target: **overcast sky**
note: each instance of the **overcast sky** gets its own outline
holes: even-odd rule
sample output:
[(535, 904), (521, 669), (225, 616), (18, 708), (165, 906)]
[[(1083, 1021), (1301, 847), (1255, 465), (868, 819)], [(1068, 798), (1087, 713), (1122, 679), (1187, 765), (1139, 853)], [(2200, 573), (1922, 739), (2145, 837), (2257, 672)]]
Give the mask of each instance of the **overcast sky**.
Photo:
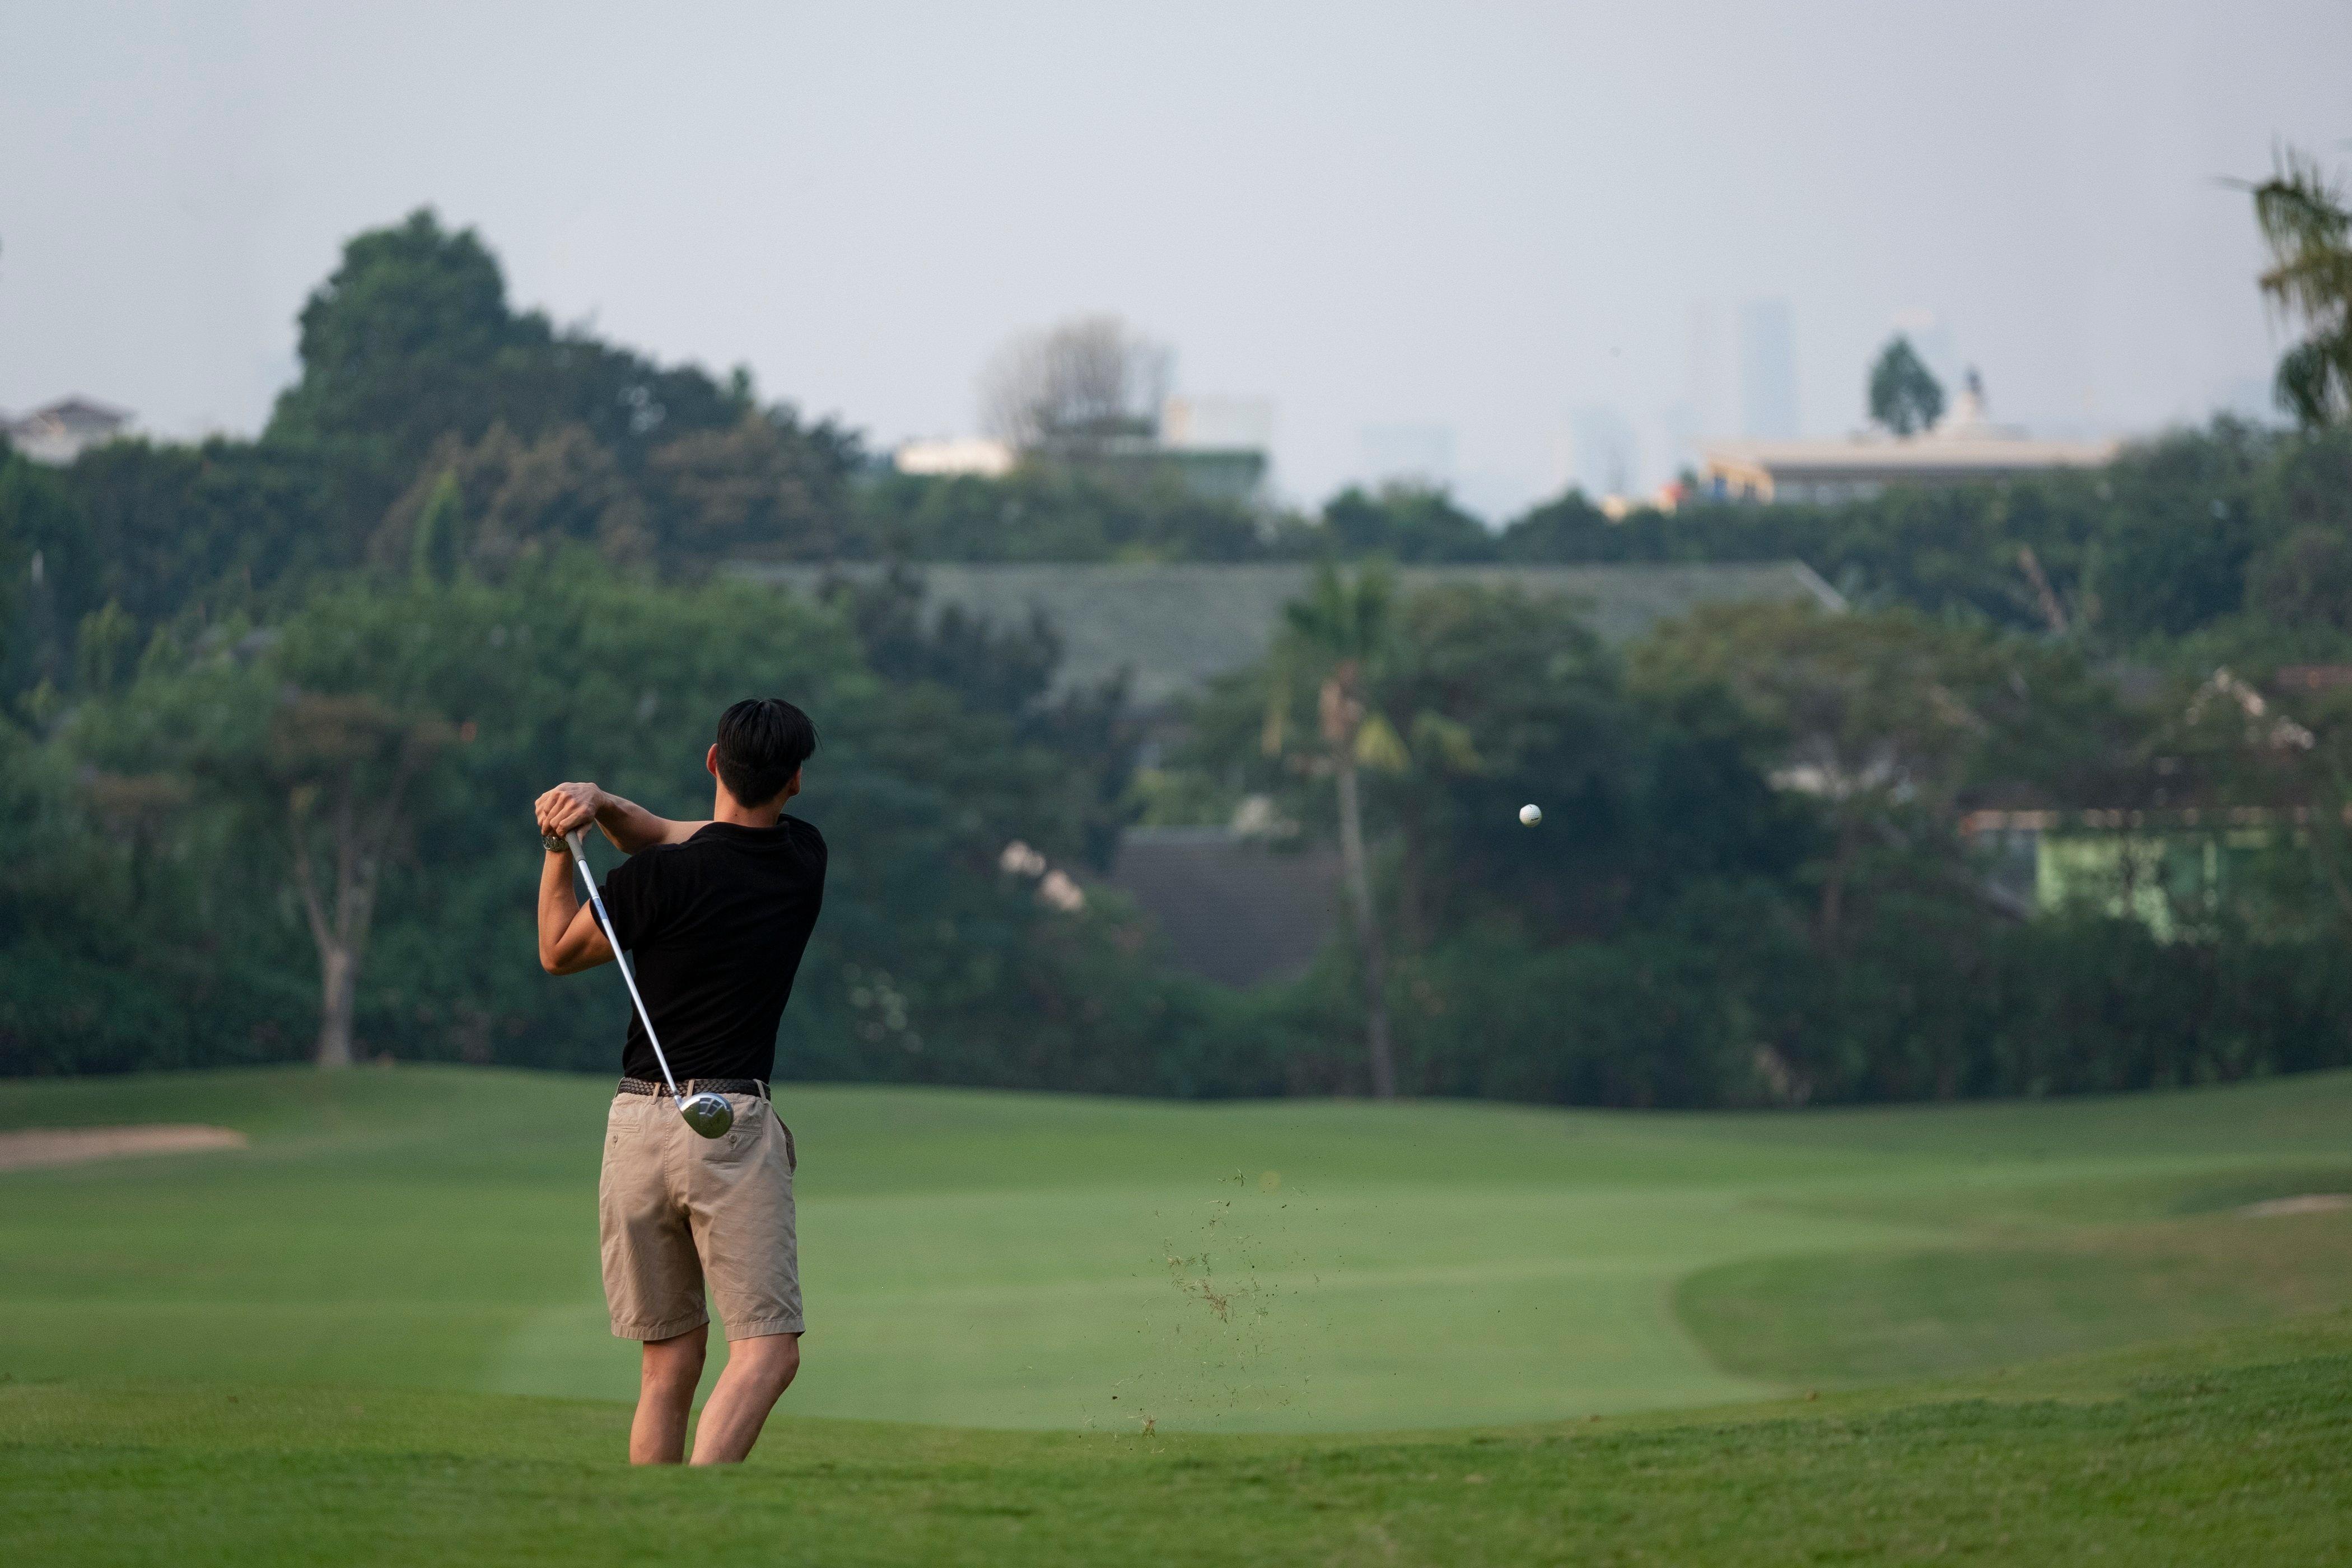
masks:
[[(2326, 3), (1411, 5), (604, 5), (6, 3), (0, 24), (0, 408), (19, 410), (73, 391), (130, 407), (152, 432), (252, 431), (293, 369), (293, 315), (350, 234), (425, 204), (481, 233), (504, 261), (513, 298), (667, 358), (751, 366), (764, 393), (863, 427), (878, 442), (973, 428), (976, 372), (1007, 334), (1077, 312), (1112, 310), (1175, 349), (1179, 390), (1272, 399), (1282, 489), (1310, 500), (1380, 464), (1379, 428), (1449, 433), (1461, 492), (1492, 514), (1559, 486), (1580, 410), (1614, 408), (1640, 438), (1642, 478), (1660, 477), (1667, 409), (1693, 404), (1717, 433), (1738, 433), (1723, 361), (1741, 300), (1784, 299), (1793, 321), (1801, 422), (1810, 434), (1854, 426), (1867, 358), (1899, 321), (1924, 325), (1985, 375), (1996, 416), (2050, 432), (2147, 430), (2249, 397), (2280, 344), (2251, 283), (2260, 258), (2244, 198), (2216, 177), (2263, 174), (2279, 138), (2352, 165), (2352, 4)], [(1720, 334), (1695, 364), (1694, 321)]]

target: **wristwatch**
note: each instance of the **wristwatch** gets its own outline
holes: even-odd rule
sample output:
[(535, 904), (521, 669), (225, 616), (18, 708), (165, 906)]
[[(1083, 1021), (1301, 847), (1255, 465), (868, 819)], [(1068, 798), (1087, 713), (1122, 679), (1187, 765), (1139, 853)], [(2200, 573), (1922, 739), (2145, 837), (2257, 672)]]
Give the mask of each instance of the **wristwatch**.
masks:
[(564, 853), (570, 848), (569, 841), (564, 835), (542, 831), (542, 843), (546, 850), (551, 853)]

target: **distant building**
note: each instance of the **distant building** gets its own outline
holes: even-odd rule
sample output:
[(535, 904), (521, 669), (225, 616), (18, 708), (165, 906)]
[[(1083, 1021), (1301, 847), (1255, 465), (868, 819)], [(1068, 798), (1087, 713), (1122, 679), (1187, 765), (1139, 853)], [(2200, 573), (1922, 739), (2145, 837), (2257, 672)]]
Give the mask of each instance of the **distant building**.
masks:
[(1262, 398), (1193, 395), (1167, 398), (1163, 405), (1154, 448), (1129, 458), (1148, 477), (1155, 470), (1171, 473), (1187, 492), (1200, 499), (1248, 506), (1262, 500), (1269, 470), (1274, 417), (1273, 403)]
[(1163, 448), (1142, 466), (1145, 472), (1161, 471), (1172, 474), (1183, 490), (1198, 499), (1249, 506), (1262, 500), (1270, 466), (1268, 454), (1263, 450), (1246, 449)]
[(1238, 988), (1300, 977), (1339, 928), (1340, 874), (1338, 853), (1329, 847), (1279, 842), (1223, 827), (1129, 828), (1123, 836), (1107, 880), (1126, 893), (1160, 927), (1175, 966), (1216, 983)]
[(1209, 395), (1171, 396), (1163, 403), (1158, 438), (1164, 447), (1191, 451), (1252, 451), (1263, 454), (1273, 445), (1274, 407), (1270, 399)]
[(1135, 420), (1131, 430), (1088, 434), (1082, 439), (1046, 443), (1029, 454), (1003, 440), (973, 437), (913, 440), (901, 445), (893, 455), (893, 465), (901, 474), (1002, 478), (1026, 458), (1084, 470), (1119, 484), (1150, 485), (1170, 480), (1195, 498), (1248, 505), (1261, 499), (1268, 471), (1272, 405), (1265, 400), (1229, 398), (1170, 398), (1157, 421)]
[(1013, 468), (1017, 455), (1008, 443), (982, 437), (910, 440), (898, 447), (893, 456), (893, 466), (901, 473), (929, 476), (963, 476), (1001, 477)]
[(1599, 510), (1612, 521), (1621, 521), (1639, 511), (1651, 510), (1672, 513), (1689, 501), (1690, 496), (1685, 484), (1679, 480), (1670, 480), (1642, 495), (1610, 494), (1601, 496), (1596, 504)]
[(129, 428), (131, 414), (79, 396), (67, 398), (14, 419), (0, 418), (0, 426), (15, 449), (35, 462), (60, 466), (70, 464), (84, 451), (116, 439)]
[(1958, 825), (1965, 840), (1985, 859), (1995, 886), (2018, 899), (2025, 910), (2045, 914), (2083, 906), (2142, 923), (2160, 941), (2174, 941), (2185, 917), (2202, 921), (2228, 909), (2258, 927), (2272, 914), (2263, 868), (2283, 841), (2294, 842), (2310, 831), (2314, 816), (2309, 808), (2236, 809), (1981, 810), (1966, 815)]
[(1841, 440), (1717, 442), (1704, 447), (1699, 473), (1701, 496), (1717, 500), (1762, 502), (1831, 504), (1873, 498), (1893, 484), (1935, 485), (2106, 465), (2116, 455), (2117, 442), (2035, 440), (2014, 428), (1993, 424), (1986, 416), (1981, 390), (1973, 374), (1942, 421), (1927, 433), (1908, 438), (1870, 434)]
[(1751, 300), (1740, 308), (1738, 334), (1739, 387), (1743, 433), (1752, 439), (1794, 439), (1800, 429), (1793, 325), (1790, 307), (1784, 300)]
[[(2352, 806), (2304, 805), (2247, 805), (2208, 802), (2139, 807), (1977, 810), (1960, 818), (1959, 832), (1984, 858), (1996, 886), (2038, 912), (2088, 907), (2143, 923), (2162, 942), (2179, 936), (2183, 920), (2207, 921), (2226, 910), (2259, 930), (2277, 916), (2273, 885), (2264, 872), (2282, 848), (2303, 844), (2325, 815), (2352, 826)], [(2248, 745), (2274, 753), (2308, 752), (2317, 743), (2315, 735), (2230, 669), (2221, 667), (2202, 684), (2186, 710), (2190, 718), (2215, 705), (2242, 714)], [(2272, 684), (2279, 694), (2309, 695), (2352, 688), (2352, 665), (2302, 665), (2278, 669)]]
[(1590, 496), (1619, 496), (1633, 491), (1640, 466), (1638, 438), (1631, 423), (1613, 407), (1594, 405), (1578, 409), (1571, 423), (1571, 482)]

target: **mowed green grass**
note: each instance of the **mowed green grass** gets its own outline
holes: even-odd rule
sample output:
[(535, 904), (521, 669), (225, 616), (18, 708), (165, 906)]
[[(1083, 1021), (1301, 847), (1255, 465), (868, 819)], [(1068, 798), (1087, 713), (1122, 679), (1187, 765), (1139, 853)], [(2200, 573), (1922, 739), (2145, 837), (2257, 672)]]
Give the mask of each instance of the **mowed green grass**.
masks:
[(2037, 1367), (2030, 1375), (1748, 1407), (1388, 1437), (1007, 1432), (784, 1417), (741, 1468), (632, 1470), (619, 1461), (626, 1411), (608, 1403), (403, 1390), (104, 1382), (0, 1385), (0, 1561), (49, 1565), (499, 1564), (903, 1564), (1439, 1565), (1976, 1563), (1992, 1565), (2329, 1563), (2346, 1562), (2346, 1454), (2352, 1440), (2352, 1316)]
[[(2352, 1073), (2219, 1089), (2093, 1100), (1740, 1116), (1566, 1112), (1484, 1105), (1302, 1102), (1181, 1105), (957, 1091), (791, 1087), (782, 1104), (801, 1147), (802, 1241), (811, 1326), (794, 1415), (1109, 1432), (1376, 1430), (1517, 1423), (1769, 1398), (1791, 1390), (1986, 1366), (2281, 1318), (2342, 1303), (2352, 1282), (2352, 1215), (2242, 1220), (2237, 1205), (2282, 1193), (2352, 1189)], [(295, 1069), (0, 1085), (0, 1126), (201, 1121), (247, 1131), (250, 1150), (0, 1173), (0, 1375), (352, 1385), (625, 1400), (634, 1390), (634, 1356), (606, 1333), (596, 1272), (593, 1201), (605, 1083), (511, 1072), (403, 1068), (328, 1076)]]
[(633, 1471), (622, 1462), (634, 1353), (604, 1333), (595, 1273), (593, 1190), (605, 1086), (524, 1073), (401, 1069), (326, 1077), (299, 1070), (0, 1086), (0, 1127), (198, 1121), (247, 1131), (249, 1150), (0, 1173), (0, 1563), (2292, 1563), (2343, 1561), (2352, 1444), (2352, 1215), (2240, 1216), (2258, 1198), (2352, 1189), (2352, 1074), (2116, 1100), (1759, 1116), (1637, 1116), (1445, 1104), (1171, 1105), (936, 1091), (796, 1088), (784, 1103), (800, 1142), (808, 1366), (751, 1464), (734, 1471)]

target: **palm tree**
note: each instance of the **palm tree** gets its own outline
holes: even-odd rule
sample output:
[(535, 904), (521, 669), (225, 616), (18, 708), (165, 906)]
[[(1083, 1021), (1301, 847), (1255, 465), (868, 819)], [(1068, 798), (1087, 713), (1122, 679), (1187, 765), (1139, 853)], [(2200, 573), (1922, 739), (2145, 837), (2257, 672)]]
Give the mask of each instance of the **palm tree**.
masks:
[(1392, 581), (1385, 572), (1370, 568), (1347, 578), (1328, 563), (1321, 567), (1307, 596), (1285, 605), (1285, 625), (1276, 645), (1263, 748), (1270, 757), (1282, 754), (1293, 702), (1305, 688), (1314, 690), (1319, 743), (1312, 765), (1335, 780), (1342, 866), (1359, 950), (1372, 1094), (1381, 1099), (1395, 1097), (1396, 1075), (1386, 999), (1386, 950), (1374, 907), (1363, 833), (1359, 774), (1363, 764), (1393, 768), (1402, 747), (1392, 728), (1367, 707), (1368, 669), (1381, 656), (1391, 634)]
[(2277, 400), (2306, 426), (2315, 426), (2352, 417), (2352, 210), (2340, 185), (2328, 181), (2315, 159), (2292, 151), (2280, 153), (2273, 178), (2252, 187), (2255, 216), (2273, 264), (2259, 279), (2262, 291), (2283, 319), (2307, 323), (2307, 335), (2283, 356), (2274, 379)]

